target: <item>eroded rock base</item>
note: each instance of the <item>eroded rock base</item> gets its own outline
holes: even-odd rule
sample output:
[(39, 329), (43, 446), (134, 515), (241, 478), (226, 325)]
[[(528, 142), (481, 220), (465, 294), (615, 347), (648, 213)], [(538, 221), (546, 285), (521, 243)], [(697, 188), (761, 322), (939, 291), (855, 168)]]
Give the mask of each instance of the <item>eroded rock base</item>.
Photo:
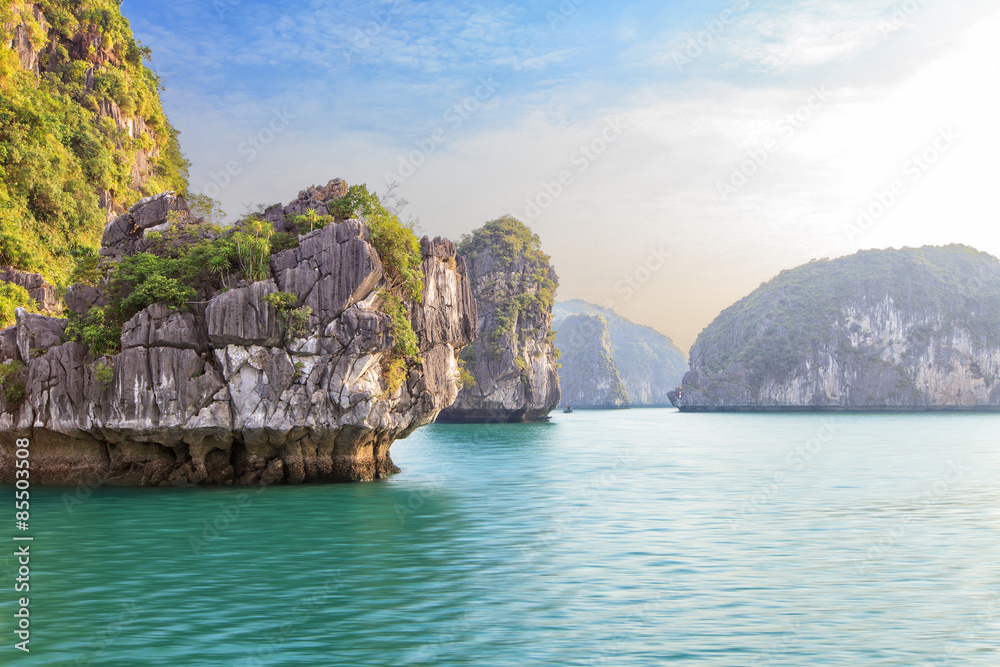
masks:
[[(151, 442), (132, 441), (106, 442), (87, 435), (75, 438), (45, 430), (4, 433), (0, 438), (0, 471), (14, 471), (15, 441), (26, 437), (29, 441), (31, 479), (33, 484), (75, 486), (79, 484), (123, 486), (184, 486), (209, 485), (266, 486), (277, 484), (298, 484), (310, 482), (354, 482), (381, 479), (401, 471), (390, 459), (389, 446), (398, 433), (375, 435), (360, 429), (345, 428), (331, 434), (321, 443), (305, 439), (277, 447), (269, 445), (250, 447), (240, 440), (206, 450), (182, 444), (168, 446)], [(4, 474), (2, 481), (9, 484), (15, 481)]]
[(448, 409), (439, 414), (437, 419), (437, 423), (471, 424), (475, 423), (482, 424), (545, 422), (550, 420), (550, 410), (546, 407), (539, 409), (525, 409), (509, 411), (505, 410), (473, 409)]

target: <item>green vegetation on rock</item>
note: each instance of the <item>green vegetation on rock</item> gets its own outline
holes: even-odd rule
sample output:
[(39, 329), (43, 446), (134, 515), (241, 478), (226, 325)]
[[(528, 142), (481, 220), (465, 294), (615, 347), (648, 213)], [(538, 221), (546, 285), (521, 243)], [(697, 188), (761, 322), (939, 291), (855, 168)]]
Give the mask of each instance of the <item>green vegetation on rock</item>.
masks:
[(390, 317), (392, 324), (391, 332), (394, 340), (391, 357), (383, 364), (383, 373), (386, 385), (386, 396), (395, 393), (406, 379), (407, 375), (407, 364), (421, 361), (420, 357), (419, 340), (410, 320), (407, 308), (400, 298), (386, 290), (379, 290), (379, 307), (381, 311)]
[[(476, 379), (474, 374), (468, 367), (466, 362), (460, 358), (458, 362), (458, 384), (460, 389), (476, 385)], [(469, 349), (468, 347), (464, 349)]]
[(4, 282), (0, 282), (0, 328), (5, 328), (15, 324), (15, 312), (18, 307), (23, 307), (29, 312), (38, 312), (38, 308), (37, 304), (29, 295), (27, 291), (24, 287), (10, 283)]
[[(128, 256), (104, 268), (108, 278), (105, 293), (108, 302), (106, 306), (93, 308), (83, 317), (70, 313), (65, 338), (86, 344), (93, 355), (114, 354), (120, 347), (119, 339), (124, 323), (137, 313), (153, 303), (162, 302), (174, 309), (184, 308), (195, 298), (199, 288), (208, 287), (214, 289), (231, 287), (225, 282), (235, 273), (250, 281), (271, 278), (270, 262), (273, 227), (252, 216), (226, 231), (213, 225), (175, 224), (166, 232), (147, 236), (151, 243), (147, 251)], [(285, 325), (301, 332), (303, 316), (307, 322), (309, 313), (292, 311), (285, 314)], [(101, 269), (84, 268), (81, 275), (96, 273), (92, 278), (100, 279)], [(82, 261), (80, 266), (90, 266)]]
[(292, 293), (278, 291), (263, 297), (263, 301), (269, 304), (277, 310), (279, 320), (290, 337), (301, 337), (308, 332), (309, 319), (313, 312), (311, 307), (307, 305), (298, 306), (298, 297)]
[(395, 356), (409, 361), (416, 360), (419, 356), (419, 340), (412, 326), (405, 304), (396, 296), (385, 290), (380, 290), (379, 294), (381, 311), (388, 315), (392, 322), (392, 334), (394, 338), (393, 352)]
[(330, 215), (320, 216), (314, 209), (310, 209), (307, 214), (299, 215), (291, 219), (297, 228), (300, 235), (309, 233), (318, 229), (322, 229), (328, 224), (335, 221), (335, 217)]
[[(9, 45), (16, 26), (26, 25), (34, 51), (38, 51), (39, 73), (22, 69), (16, 50), (0, 48), (0, 263), (41, 274), (54, 285), (64, 283), (75, 263), (73, 253), (81, 247), (97, 248), (106, 221), (99, 197), (104, 195), (111, 210), (123, 210), (140, 198), (167, 190), (186, 192), (188, 163), (180, 153), (177, 134), (166, 119), (159, 99), (160, 81), (143, 62), (151, 53), (136, 42), (117, 2), (109, 0), (38, 0), (45, 22), (36, 19), (31, 5), (0, 1), (0, 40)], [(139, 169), (140, 155), (147, 157), (149, 170)]]
[(114, 377), (114, 366), (106, 359), (101, 359), (92, 366), (94, 376), (102, 390), (106, 389), (112, 384)]
[(24, 397), (25, 393), (25, 385), (27, 373), (27, 365), (18, 360), (9, 360), (0, 365), (0, 388), (2, 391), (4, 399), (7, 403), (15, 405), (20, 403)]

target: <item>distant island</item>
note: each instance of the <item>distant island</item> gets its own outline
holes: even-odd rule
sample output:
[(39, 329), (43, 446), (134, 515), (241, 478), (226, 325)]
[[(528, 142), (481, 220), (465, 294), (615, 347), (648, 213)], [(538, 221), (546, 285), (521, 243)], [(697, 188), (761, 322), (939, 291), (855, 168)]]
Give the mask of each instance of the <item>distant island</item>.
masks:
[(721, 313), (698, 337), (690, 353), (690, 371), (685, 375), (676, 400), (682, 411), (847, 410), (1000, 410), (1000, 260), (964, 245), (894, 250), (863, 251), (840, 259), (816, 261), (782, 273)]
[(578, 409), (621, 409), (630, 407), (628, 394), (612, 352), (607, 320), (601, 315), (581, 313), (568, 316), (559, 321), (556, 340), (561, 354), (561, 366), (559, 370), (565, 404)]
[(563, 401), (575, 407), (661, 407), (670, 405), (669, 392), (678, 385), (687, 369), (687, 359), (668, 337), (652, 328), (635, 323), (608, 309), (580, 300), (557, 302), (553, 310), (556, 345), (561, 352), (560, 377), (563, 389)]

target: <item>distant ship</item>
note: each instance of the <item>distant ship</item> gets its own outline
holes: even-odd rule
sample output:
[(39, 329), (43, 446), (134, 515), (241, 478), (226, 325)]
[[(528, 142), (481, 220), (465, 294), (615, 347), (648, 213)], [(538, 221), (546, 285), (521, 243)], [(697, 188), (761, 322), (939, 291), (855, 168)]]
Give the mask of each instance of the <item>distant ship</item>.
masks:
[(572, 409), (571, 405), (567, 404), (564, 410), (563, 409), (563, 413), (573, 413), (573, 409)]

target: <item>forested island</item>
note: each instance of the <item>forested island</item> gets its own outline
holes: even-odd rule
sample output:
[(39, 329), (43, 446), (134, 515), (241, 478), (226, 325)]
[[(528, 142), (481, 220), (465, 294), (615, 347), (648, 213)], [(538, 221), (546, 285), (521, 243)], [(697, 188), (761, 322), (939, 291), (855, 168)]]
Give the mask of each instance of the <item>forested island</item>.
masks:
[(683, 411), (761, 410), (991, 410), (1000, 408), (1000, 263), (995, 257), (963, 245), (862, 251), (848, 257), (813, 262), (782, 273), (724, 311), (701, 333), (691, 350), (691, 370), (684, 376), (679, 403)]

